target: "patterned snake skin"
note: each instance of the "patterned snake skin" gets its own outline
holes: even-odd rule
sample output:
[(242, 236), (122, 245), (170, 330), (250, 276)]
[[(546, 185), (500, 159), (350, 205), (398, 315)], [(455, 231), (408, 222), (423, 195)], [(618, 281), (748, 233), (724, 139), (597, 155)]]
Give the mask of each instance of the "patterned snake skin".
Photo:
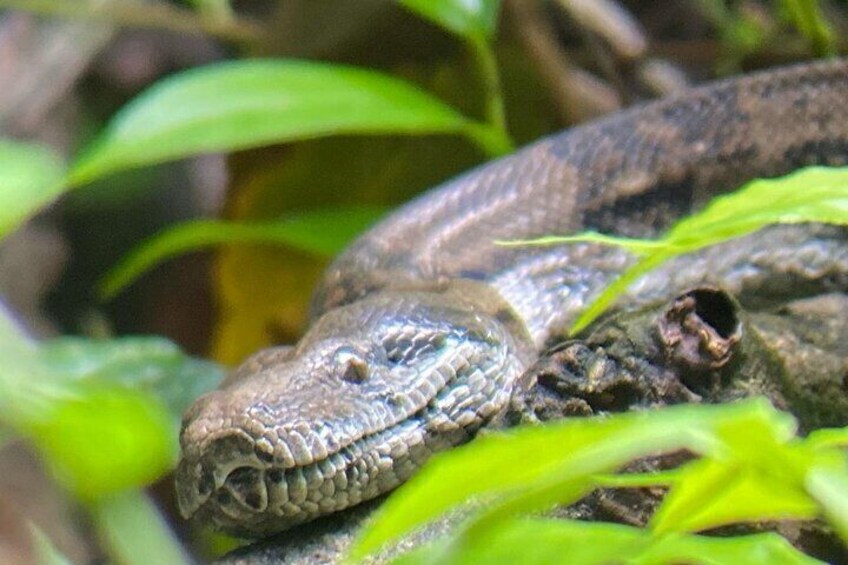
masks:
[[(626, 235), (650, 235), (717, 194), (753, 178), (780, 175), (807, 164), (842, 164), (848, 160), (848, 61), (840, 60), (798, 66), (717, 82), (675, 97), (636, 107), (552, 136), (449, 182), (401, 208), (356, 241), (329, 268), (315, 298), (313, 324), (297, 346), (273, 348), (254, 355), (218, 390), (201, 397), (185, 415), (177, 487), (182, 514), (238, 534), (252, 536), (269, 534), (374, 497), (404, 482), (434, 453), (467, 441), (508, 403), (513, 382), (548, 343), (556, 339), (598, 290), (632, 261), (626, 252), (590, 244), (545, 248), (504, 248), (492, 241), (572, 232), (586, 228)], [(790, 286), (824, 275), (829, 261), (848, 263), (844, 230), (833, 229), (818, 237), (796, 226), (773, 228), (759, 257), (736, 256), (731, 245), (704, 273), (670, 272), (640, 285), (638, 296), (651, 296), (708, 277), (735, 292), (772, 280)]]

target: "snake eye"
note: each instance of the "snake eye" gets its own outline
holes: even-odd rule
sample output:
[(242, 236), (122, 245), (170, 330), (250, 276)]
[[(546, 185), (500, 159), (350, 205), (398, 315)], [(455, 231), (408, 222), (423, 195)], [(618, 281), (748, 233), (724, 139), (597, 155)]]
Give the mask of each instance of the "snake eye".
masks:
[(341, 379), (354, 384), (359, 384), (365, 382), (368, 377), (368, 364), (358, 352), (351, 348), (347, 347), (340, 347), (334, 354), (336, 363), (341, 369)]

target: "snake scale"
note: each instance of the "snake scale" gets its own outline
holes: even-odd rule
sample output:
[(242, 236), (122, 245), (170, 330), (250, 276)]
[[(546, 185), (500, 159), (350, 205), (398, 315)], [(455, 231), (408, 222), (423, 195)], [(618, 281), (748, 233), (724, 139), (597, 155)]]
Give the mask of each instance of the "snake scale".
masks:
[[(440, 186), (399, 209), (353, 243), (328, 269), (314, 300), (312, 325), (297, 346), (266, 349), (247, 360), (219, 389), (202, 397), (186, 412), (181, 438), (182, 456), (177, 473), (178, 497), (182, 513), (240, 535), (262, 536), (375, 497), (407, 480), (432, 454), (467, 441), (507, 404), (513, 383), (548, 344), (563, 334), (582, 306), (632, 260), (626, 252), (591, 244), (536, 248), (502, 247), (493, 241), (568, 233), (585, 228), (634, 236), (651, 235), (721, 191), (732, 189), (749, 179), (779, 175), (809, 164), (842, 164), (848, 160), (848, 61), (837, 60), (796, 66), (716, 82), (673, 97), (638, 106), (552, 136)], [(823, 275), (813, 267), (835, 253), (845, 253), (844, 231), (825, 242), (811, 241), (806, 231), (775, 230), (764, 261), (728, 257), (712, 275), (737, 292), (752, 281), (779, 280), (782, 284)], [(684, 275), (673, 272), (661, 285)]]

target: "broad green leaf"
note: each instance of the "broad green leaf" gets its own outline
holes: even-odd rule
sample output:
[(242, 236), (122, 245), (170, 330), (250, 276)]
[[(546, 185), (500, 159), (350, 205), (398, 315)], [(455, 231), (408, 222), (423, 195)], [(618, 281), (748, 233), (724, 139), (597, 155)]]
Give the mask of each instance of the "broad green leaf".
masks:
[(184, 223), (160, 234), (142, 244), (128, 255), (108, 274), (103, 283), (102, 294), (108, 297), (114, 296), (144, 272), (163, 260), (184, 253), (222, 244), (251, 243), (282, 245), (328, 257), (335, 255), (358, 234), (373, 223), (384, 213), (384, 209), (361, 207), (333, 208), (295, 215), (270, 222), (239, 223), (209, 220), (203, 220)]
[(124, 337), (118, 340), (107, 341), (72, 337), (63, 337), (45, 342), (40, 346), (39, 357), (50, 372), (70, 382), (96, 386), (117, 386), (149, 393), (164, 403), (176, 427), (182, 414), (198, 396), (215, 388), (223, 379), (225, 372), (222, 367), (209, 362), (188, 357), (173, 343), (163, 338), (155, 337)]
[[(688, 465), (668, 494), (653, 517), (652, 528), (656, 533), (677, 532), (694, 532), (725, 525), (750, 521), (793, 520), (810, 520), (817, 516), (819, 509), (814, 500), (801, 489), (796, 476), (796, 481), (787, 480), (740, 465), (736, 462), (728, 463), (705, 459)], [(772, 462), (772, 466), (780, 466), (783, 458), (779, 456)], [(751, 449), (756, 450), (757, 446), (752, 444)]]
[(164, 564), (171, 565), (189, 564), (191, 560), (184, 553), (177, 539), (173, 536), (158, 509), (144, 492), (132, 490), (113, 494), (92, 504), (91, 508), (97, 528), (110, 556), (110, 562), (131, 565)]
[(844, 447), (848, 446), (848, 428), (840, 428), (836, 429), (830, 428), (823, 428), (812, 432), (807, 436), (806, 443), (812, 448)]
[(848, 543), (848, 466), (844, 460), (840, 466), (828, 465), (814, 466), (805, 478), (805, 489), (818, 501), (829, 521), (845, 543)]
[(761, 424), (783, 430), (792, 419), (775, 411), (767, 402), (757, 400), (717, 407), (675, 407), (653, 413), (634, 413), (603, 419), (572, 420), (548, 426), (522, 429), (508, 434), (487, 436), (469, 445), (438, 456), (408, 483), (402, 487), (381, 507), (377, 517), (365, 530), (353, 552), (354, 556), (361, 557), (440, 514), (473, 498), (489, 500), (493, 503), (469, 530), (471, 536), (515, 512), (543, 509), (555, 503), (570, 503), (594, 487), (593, 476), (610, 471), (635, 458), (664, 451), (685, 448), (701, 453), (723, 453), (728, 450), (722, 443), (719, 431), (723, 426), (745, 426)]
[(50, 412), (41, 420), (26, 427), (25, 432), (45, 458), (59, 480), (79, 497), (90, 500), (109, 493), (136, 486), (148, 484), (162, 475), (175, 463), (177, 450), (176, 435), (167, 411), (153, 396), (129, 389), (113, 387), (85, 387), (75, 391), (79, 397), (57, 401)]
[(571, 565), (600, 565), (625, 562), (632, 565), (667, 563), (689, 563), (699, 565), (723, 565), (729, 563), (764, 564), (812, 564), (820, 562), (805, 555), (791, 546), (786, 540), (775, 534), (762, 534), (727, 538), (687, 535), (654, 536), (644, 530), (624, 525), (538, 518), (532, 519), (507, 520), (486, 532), (471, 544), (459, 544), (446, 540), (414, 551), (401, 557), (396, 563), (404, 565), (448, 563), (463, 564), (488, 563), (521, 563), (527, 565), (557, 563), (567, 563)]
[(122, 109), (112, 120), (101, 135), (72, 168), (69, 181), (75, 185), (87, 182), (113, 171), (165, 161), (203, 152), (230, 151), (269, 144), (343, 134), (416, 134), (451, 133), (468, 135), (481, 144), (491, 142), (491, 132), (484, 126), (472, 122), (434, 97), (404, 81), (372, 71), (324, 63), (289, 60), (249, 60), (215, 64), (186, 71), (165, 79), (151, 87)]
[(211, 364), (191, 360), (166, 341), (154, 338), (132, 338), (102, 342), (66, 337), (43, 345), (29, 340), (16, 328), (8, 315), (0, 315), (0, 353), (4, 361), (0, 369), (0, 425), (29, 440), (40, 452), (58, 480), (81, 498), (93, 499), (124, 488), (147, 484), (159, 477), (173, 465), (177, 452), (176, 439), (180, 413), (194, 396), (218, 383), (223, 373)]
[(705, 407), (688, 406), (676, 407), (653, 413), (635, 415), (635, 419), (625, 432), (619, 432), (593, 445), (587, 445), (560, 458), (561, 466), (553, 467), (551, 472), (523, 485), (495, 501), (477, 517), (465, 532), (465, 536), (471, 538), (500, 521), (520, 513), (534, 512), (548, 508), (555, 504), (570, 504), (583, 494), (576, 488), (585, 476), (609, 472), (632, 460), (652, 454), (685, 449), (708, 457), (723, 458), (738, 451), (727, 441), (741, 430), (762, 430), (764, 434), (776, 437), (787, 437), (787, 430), (795, 430), (797, 425), (793, 418), (777, 411), (767, 402), (759, 398), (733, 405)]
[(637, 279), (659, 265), (677, 256), (750, 234), (772, 224), (813, 222), (848, 225), (848, 167), (836, 168), (810, 167), (780, 178), (752, 181), (736, 192), (716, 198), (700, 212), (680, 220), (662, 237), (655, 241), (606, 236), (591, 232), (559, 238), (549, 237), (522, 244), (541, 242), (545, 244), (584, 242), (594, 242), (622, 247), (638, 255), (640, 259), (600, 293), (575, 322), (570, 331), (574, 334), (585, 328), (611, 305)]
[(500, 0), (398, 0), (398, 2), (410, 10), (451, 32), (465, 38), (473, 39), (478, 37), (490, 39), (494, 34), (501, 4)]
[(0, 139), (0, 240), (7, 235), (29, 217), (60, 194), (64, 188), (64, 166), (58, 156), (45, 147)]

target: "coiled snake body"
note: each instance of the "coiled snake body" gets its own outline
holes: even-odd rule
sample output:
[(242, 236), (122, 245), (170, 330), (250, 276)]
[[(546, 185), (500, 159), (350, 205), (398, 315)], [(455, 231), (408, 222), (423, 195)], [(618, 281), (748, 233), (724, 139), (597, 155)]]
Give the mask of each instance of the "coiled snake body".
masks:
[[(239, 534), (262, 535), (344, 508), (392, 489), (412, 475), (431, 454), (467, 440), (505, 407), (514, 381), (548, 343), (562, 335), (581, 307), (631, 261), (626, 252), (589, 244), (550, 248), (506, 248), (493, 244), (497, 240), (564, 234), (586, 228), (627, 235), (650, 235), (721, 191), (735, 188), (748, 179), (783, 174), (803, 165), (844, 163), (848, 156), (848, 61), (835, 61), (798, 66), (714, 83), (682, 95), (637, 107), (544, 139), (512, 155), (457, 178), (401, 208), (358, 240), (329, 267), (314, 303), (314, 323), (296, 347), (264, 350), (246, 361), (221, 389), (201, 397), (185, 416), (177, 488), (182, 512)], [(709, 274), (673, 272), (642, 287), (638, 296), (649, 296), (707, 276), (736, 291), (772, 280), (791, 281), (823, 276), (816, 266), (846, 248), (841, 230), (826, 241), (814, 241), (801, 229), (774, 230), (766, 259), (734, 258), (732, 251)]]

